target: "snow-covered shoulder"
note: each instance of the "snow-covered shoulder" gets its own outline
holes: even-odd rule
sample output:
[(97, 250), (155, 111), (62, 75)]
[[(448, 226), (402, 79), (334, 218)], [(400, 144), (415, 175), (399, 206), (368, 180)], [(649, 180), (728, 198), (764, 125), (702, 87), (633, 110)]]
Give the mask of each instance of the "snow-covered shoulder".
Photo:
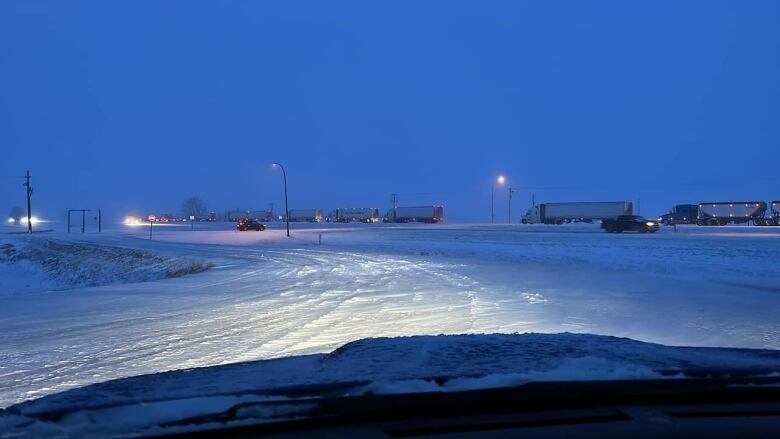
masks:
[(115, 380), (68, 391), (9, 407), (0, 419), (0, 425), (6, 428), (35, 425), (36, 430), (47, 424), (45, 431), (73, 434), (72, 428), (84, 428), (88, 431), (105, 428), (115, 432), (128, 431), (188, 417), (220, 412), (243, 402), (296, 399), (296, 395), (317, 396), (317, 386), (329, 386), (329, 396), (334, 396), (333, 388), (342, 389), (335, 396), (352, 396), (366, 394), (457, 391), (522, 385), (529, 382), (595, 380), (681, 378), (677, 373), (700, 370), (780, 371), (780, 351), (724, 348), (673, 347), (614, 337), (586, 334), (529, 334), (451, 335), (364, 339), (347, 344), (329, 353), (175, 371)]
[(0, 294), (10, 294), (87, 287), (123, 283), (140, 282), (181, 276), (187, 274), (202, 272), (213, 266), (210, 262), (182, 256), (177, 257), (165, 256), (137, 249), (92, 243), (58, 239), (48, 236), (7, 235), (0, 238)]

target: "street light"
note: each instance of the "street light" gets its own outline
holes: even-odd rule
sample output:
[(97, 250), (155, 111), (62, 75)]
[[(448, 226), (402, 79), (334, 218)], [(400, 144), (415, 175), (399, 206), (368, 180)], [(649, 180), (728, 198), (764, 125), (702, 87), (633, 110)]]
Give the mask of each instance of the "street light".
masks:
[(273, 167), (278, 167), (282, 170), (283, 174), (284, 185), (285, 203), (285, 217), (286, 221), (287, 237), (290, 237), (289, 216), (288, 200), (287, 191), (287, 183), (286, 172), (283, 166), (279, 163), (273, 163)]
[(496, 183), (500, 185), (502, 185), (506, 182), (506, 178), (502, 175), (499, 175), (496, 180), (496, 182), (491, 184), (491, 224), (495, 223), (494, 204), (494, 188)]
[(516, 190), (512, 187), (508, 187), (508, 224), (512, 225), (511, 221), (512, 203), (512, 198), (513, 192)]

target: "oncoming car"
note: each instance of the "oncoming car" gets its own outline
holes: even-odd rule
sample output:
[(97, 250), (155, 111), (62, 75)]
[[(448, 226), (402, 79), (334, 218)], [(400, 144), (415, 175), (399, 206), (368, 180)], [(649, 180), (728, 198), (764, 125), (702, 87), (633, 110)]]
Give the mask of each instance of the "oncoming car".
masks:
[(611, 233), (615, 232), (619, 233), (625, 231), (633, 231), (645, 233), (654, 233), (659, 230), (659, 222), (649, 220), (637, 215), (621, 215), (614, 219), (603, 220), (601, 226), (606, 232)]
[(237, 226), (238, 231), (245, 231), (249, 230), (262, 231), (266, 229), (265, 225), (255, 220), (248, 219), (246, 220), (238, 220), (236, 228)]

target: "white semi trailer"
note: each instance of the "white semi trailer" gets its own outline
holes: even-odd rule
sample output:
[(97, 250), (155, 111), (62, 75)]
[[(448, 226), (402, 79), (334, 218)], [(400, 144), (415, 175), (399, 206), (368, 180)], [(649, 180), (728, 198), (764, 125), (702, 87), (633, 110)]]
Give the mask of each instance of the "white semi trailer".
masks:
[(432, 206), (397, 207), (388, 211), (383, 219), (384, 222), (411, 223), (409, 222), (437, 223), (443, 221), (443, 206), (439, 205), (431, 205)]
[(328, 221), (345, 223), (350, 222), (355, 222), (374, 223), (379, 221), (379, 208), (336, 208), (328, 215)]
[(289, 222), (321, 222), (323, 218), (323, 212), (319, 209), (293, 209), (289, 211)]
[(633, 204), (629, 201), (616, 201), (614, 202), (576, 202), (554, 203), (544, 203), (535, 205), (528, 209), (526, 213), (521, 219), (521, 223), (526, 224), (535, 224), (539, 223), (548, 224), (559, 224), (571, 222), (591, 222), (595, 220), (614, 219), (621, 215), (629, 215), (633, 214)]

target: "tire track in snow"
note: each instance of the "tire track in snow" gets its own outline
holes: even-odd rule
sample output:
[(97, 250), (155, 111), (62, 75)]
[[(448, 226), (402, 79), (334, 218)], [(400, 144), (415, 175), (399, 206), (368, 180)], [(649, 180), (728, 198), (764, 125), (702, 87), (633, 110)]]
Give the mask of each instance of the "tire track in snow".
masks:
[[(150, 372), (280, 356), (295, 353), (327, 351), (346, 342), (367, 336), (452, 332), (466, 332), (474, 327), (474, 294), (463, 287), (474, 289), (475, 281), (450, 273), (452, 266), (394, 257), (314, 250), (274, 250), (209, 248), (191, 252), (206, 255), (226, 263), (208, 273), (173, 280), (68, 291), (71, 298), (84, 296), (97, 302), (80, 315), (58, 315), (39, 327), (32, 320), (26, 327), (23, 320), (15, 323), (13, 337), (0, 337), (0, 406), (97, 381)], [(114, 298), (119, 298), (114, 309), (109, 306)], [(62, 300), (63, 296), (52, 296), (46, 299)]]

